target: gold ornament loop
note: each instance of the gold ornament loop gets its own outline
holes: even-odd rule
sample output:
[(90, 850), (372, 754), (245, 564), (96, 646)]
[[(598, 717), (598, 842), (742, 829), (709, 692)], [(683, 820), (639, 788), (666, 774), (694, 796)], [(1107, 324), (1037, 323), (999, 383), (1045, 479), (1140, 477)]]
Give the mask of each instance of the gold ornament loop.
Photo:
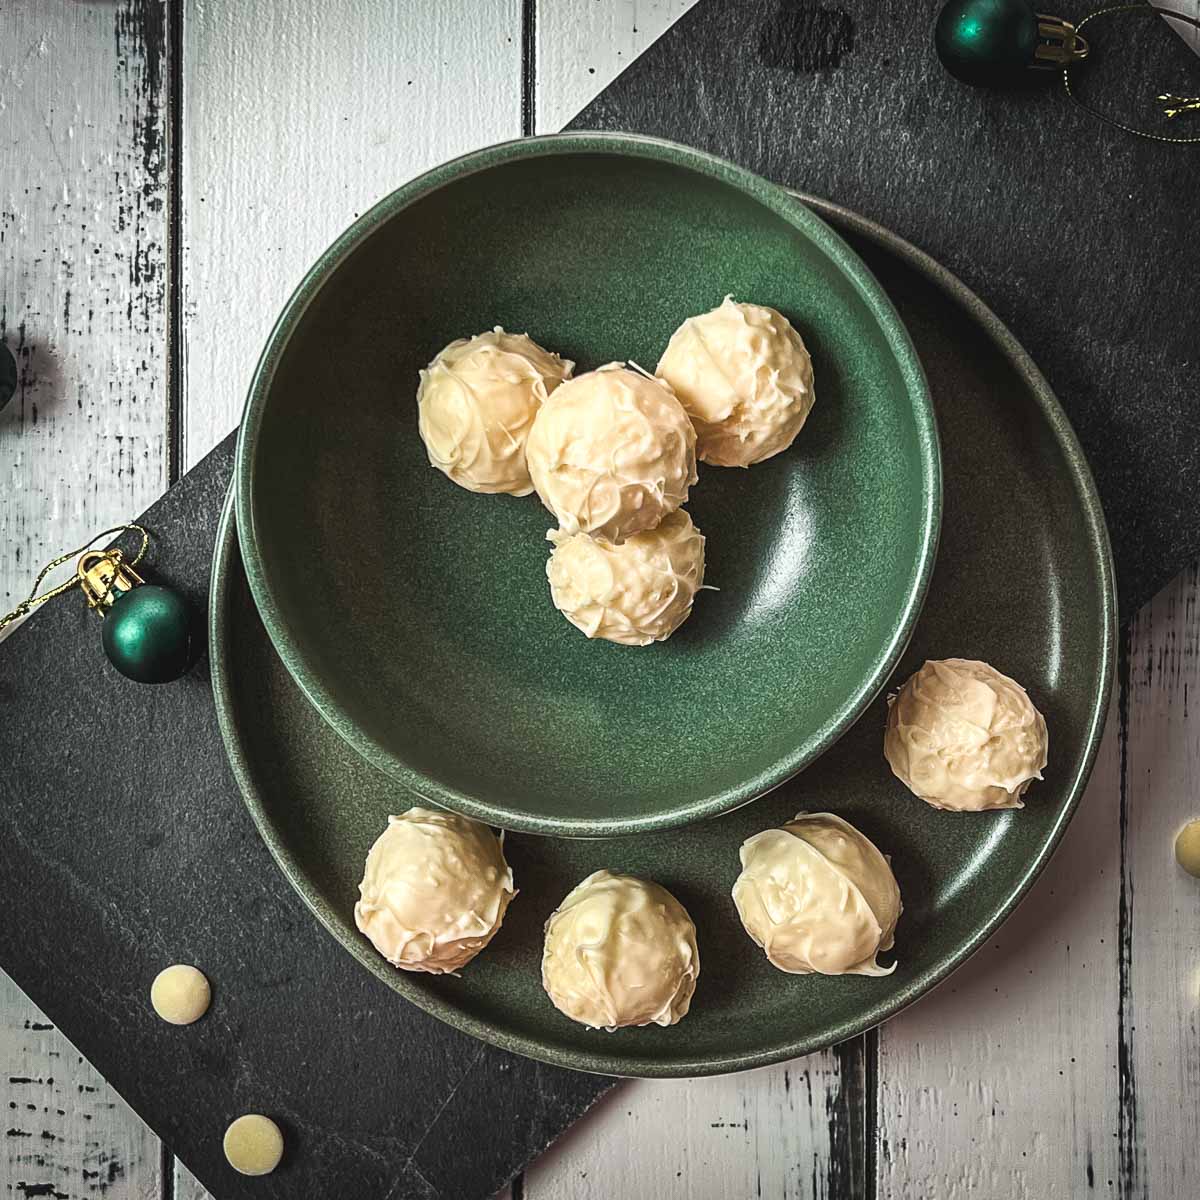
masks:
[(1052, 69), (1069, 66), (1087, 57), (1089, 50), (1088, 41), (1079, 35), (1077, 27), (1060, 17), (1038, 13), (1038, 44), (1035, 49), (1033, 67), (1041, 69)]
[[(128, 523), (107, 529), (95, 535), (80, 547), (58, 556), (45, 565), (38, 574), (28, 597), (11, 612), (0, 618), (0, 631), (13, 622), (22, 618), (44, 603), (78, 586), (83, 588), (91, 609), (109, 602), (111, 591), (121, 575), (141, 581), (132, 568), (142, 560), (148, 548), (150, 538), (146, 528), (134, 523)], [(91, 551), (92, 544), (107, 536), (117, 536), (134, 529), (141, 535), (141, 544), (135, 555), (126, 562), (124, 552), (117, 548), (110, 548), (103, 551)], [(76, 556), (83, 556), (74, 577), (40, 595), (39, 590), (47, 575), (53, 570)], [(88, 572), (92, 577), (86, 583), (84, 577), (83, 558), (90, 560), (94, 557), (108, 562), (113, 570), (106, 584), (100, 582), (103, 572), (101, 562), (93, 562)]]
[(123, 593), (144, 582), (131, 563), (126, 563), (123, 551), (118, 548), (99, 551), (88, 551), (80, 556), (77, 566), (78, 582), (85, 595), (90, 609), (99, 609), (112, 604), (115, 598), (114, 593)]
[[(1080, 99), (1072, 90), (1070, 73), (1076, 62), (1063, 67), (1063, 83), (1067, 95), (1074, 103), (1097, 119), (1124, 132), (1150, 140), (1172, 144), (1200, 144), (1200, 135), (1190, 136), (1171, 136), (1143, 130), (1108, 116), (1090, 104)], [(1178, 21), (1200, 29), (1200, 20), (1177, 11), (1143, 3), (1128, 3), (1110, 6), (1096, 11), (1083, 18), (1074, 28), (1077, 34), (1090, 22), (1098, 18), (1124, 12), (1143, 12)], [(1185, 103), (1182, 108), (1165, 110), (1169, 119), (1193, 108), (1200, 108), (1200, 104)], [(1168, 94), (1156, 97), (1161, 101), (1190, 101), (1197, 98), (1172, 97)]]

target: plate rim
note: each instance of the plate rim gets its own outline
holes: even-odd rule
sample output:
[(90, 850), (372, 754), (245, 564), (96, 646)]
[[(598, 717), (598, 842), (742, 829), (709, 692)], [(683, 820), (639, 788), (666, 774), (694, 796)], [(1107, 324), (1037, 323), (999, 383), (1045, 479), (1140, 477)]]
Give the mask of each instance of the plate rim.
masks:
[(229, 585), (229, 557), (236, 542), (227, 529), (235, 517), (235, 479), (231, 482), (218, 529), (210, 590), (209, 640), (214, 698), (221, 733), (235, 778), (253, 820), (285, 877), (328, 932), (358, 961), (399, 994), (456, 1029), (498, 1047), (565, 1068), (606, 1075), (671, 1078), (709, 1076), (762, 1067), (811, 1053), (858, 1035), (892, 1017), (942, 983), (989, 939), (1022, 899), (1051, 858), (1076, 810), (1096, 759), (1109, 711), (1117, 653), (1117, 603), (1112, 553), (1099, 499), (1083, 451), (1063, 409), (1033, 361), (998, 317), (966, 285), (933, 258), (879, 224), (832, 202), (801, 194), (803, 201), (902, 258), (969, 312), (1026, 382), (1043, 416), (1062, 447), (1080, 502), (1101, 582), (1099, 601), (1103, 637), (1098, 676), (1082, 757), (1057, 820), (1003, 902), (942, 964), (881, 1005), (872, 1006), (861, 1020), (844, 1022), (827, 1036), (798, 1038), (750, 1053), (718, 1057), (640, 1058), (631, 1054), (571, 1051), (508, 1031), (473, 1016), (449, 1000), (415, 987), (404, 973), (391, 967), (360, 939), (348, 943), (339, 932), (316, 891), (286, 847), (256, 789), (233, 720), (229, 674), (231, 665), (221, 637)]
[[(936, 560), (942, 517), (942, 465), (936, 416), (923, 367), (898, 311), (862, 259), (798, 194), (712, 154), (668, 140), (624, 132), (581, 131), (517, 139), (474, 150), (431, 169), (387, 195), (344, 230), (307, 271), (276, 320), (252, 377), (234, 454), (237, 532), (249, 585), (269, 637), (285, 668), (323, 718), (359, 755), (425, 801), (510, 830), (546, 836), (599, 837), (632, 835), (680, 826), (733, 811), (781, 786), (826, 752), (854, 724), (881, 690), (905, 651), (926, 599)], [(893, 619), (890, 636), (861, 682), (818, 727), (768, 767), (732, 786), (710, 790), (667, 810), (622, 817), (574, 817), (522, 812), (441, 782), (413, 766), (356, 723), (315, 669), (276, 599), (255, 531), (253, 476), (267, 395), (289, 337), (336, 267), (395, 214), (449, 183), (502, 163), (574, 153), (616, 153), (684, 167), (733, 186), (789, 223), (819, 249), (849, 282), (876, 321), (901, 374), (914, 416), (922, 472), (920, 545), (904, 600)]]

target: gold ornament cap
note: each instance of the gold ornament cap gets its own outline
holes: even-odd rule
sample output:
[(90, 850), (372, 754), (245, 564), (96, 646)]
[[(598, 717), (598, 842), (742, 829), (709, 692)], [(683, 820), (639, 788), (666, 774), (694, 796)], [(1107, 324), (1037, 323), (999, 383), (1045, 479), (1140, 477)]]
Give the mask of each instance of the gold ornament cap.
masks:
[(126, 593), (145, 581), (126, 561), (120, 551), (87, 551), (78, 559), (77, 572), (79, 583), (87, 598), (90, 607), (100, 609), (112, 604), (116, 595)]

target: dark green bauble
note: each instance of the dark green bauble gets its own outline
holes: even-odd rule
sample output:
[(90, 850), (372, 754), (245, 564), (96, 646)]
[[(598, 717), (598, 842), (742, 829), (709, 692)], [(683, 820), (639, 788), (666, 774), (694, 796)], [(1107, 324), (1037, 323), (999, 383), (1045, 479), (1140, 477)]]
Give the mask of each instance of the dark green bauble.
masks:
[(102, 643), (107, 658), (122, 675), (141, 683), (165, 683), (179, 678), (192, 665), (195, 649), (195, 620), (192, 608), (180, 594), (166, 587), (145, 584), (117, 594), (106, 612), (102, 625)]
[(1038, 16), (1028, 0), (950, 0), (940, 11), (935, 30), (935, 44), (938, 55), (945, 68), (958, 79), (973, 86), (1001, 87), (1022, 85), (1031, 79), (1028, 69), (1033, 65), (1038, 45)]
[(0, 410), (4, 409), (15, 392), (18, 384), (18, 374), (16, 362), (11, 352), (4, 344), (0, 342)]

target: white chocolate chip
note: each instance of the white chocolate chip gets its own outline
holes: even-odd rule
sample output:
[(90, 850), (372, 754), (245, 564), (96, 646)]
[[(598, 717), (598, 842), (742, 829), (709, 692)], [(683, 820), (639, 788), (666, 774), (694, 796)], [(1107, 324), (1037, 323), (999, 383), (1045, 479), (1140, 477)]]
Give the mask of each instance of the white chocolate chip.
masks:
[(282, 1158), (284, 1146), (282, 1133), (276, 1123), (266, 1116), (248, 1113), (232, 1122), (224, 1135), (223, 1147), (226, 1158), (232, 1167), (243, 1175), (252, 1176), (266, 1175), (275, 1170)]
[(1175, 840), (1175, 852), (1178, 863), (1188, 874), (1200, 878), (1200, 820), (1193, 820), (1183, 827)]
[(204, 1015), (210, 1005), (211, 993), (209, 982), (203, 973), (193, 966), (182, 964), (177, 964), (166, 968), (154, 979), (151, 989), (151, 1003), (156, 1012), (164, 1021), (176, 1025), (189, 1025)]

